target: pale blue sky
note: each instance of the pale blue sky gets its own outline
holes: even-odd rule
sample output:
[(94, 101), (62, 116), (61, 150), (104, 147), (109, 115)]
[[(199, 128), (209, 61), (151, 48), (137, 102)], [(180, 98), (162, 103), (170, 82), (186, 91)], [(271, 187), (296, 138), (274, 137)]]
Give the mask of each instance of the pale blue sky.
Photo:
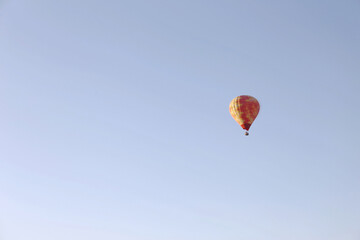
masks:
[[(181, 1), (137, 0), (128, 1), (68, 0), (60, 1), (38, 0), (9, 0), (1, 2), (0, 10), (0, 240), (122, 239), (127, 240), (339, 240), (358, 240), (360, 236), (360, 17), (360, 2), (356, 0), (337, 1), (333, 0), (226, 1), (185, 0)], [(243, 94), (255, 96), (261, 104), (261, 110), (247, 137), (229, 114), (228, 105), (233, 98)]]

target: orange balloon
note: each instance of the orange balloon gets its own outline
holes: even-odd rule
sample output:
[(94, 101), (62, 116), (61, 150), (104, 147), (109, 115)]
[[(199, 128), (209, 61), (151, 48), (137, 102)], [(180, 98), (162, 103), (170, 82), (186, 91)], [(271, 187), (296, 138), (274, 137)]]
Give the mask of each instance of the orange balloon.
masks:
[(260, 108), (260, 105), (258, 101), (254, 97), (246, 95), (242, 95), (237, 97), (232, 100), (229, 107), (230, 113), (231, 115), (240, 126), (245, 130), (249, 130), (253, 122), (257, 116), (259, 112)]

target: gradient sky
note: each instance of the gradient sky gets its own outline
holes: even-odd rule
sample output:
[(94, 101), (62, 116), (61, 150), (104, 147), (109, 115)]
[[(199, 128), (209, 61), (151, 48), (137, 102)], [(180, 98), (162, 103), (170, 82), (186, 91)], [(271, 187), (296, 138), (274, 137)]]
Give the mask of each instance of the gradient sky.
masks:
[[(0, 4), (0, 240), (61, 240), (65, 239), (88, 240), (219, 240), (360, 240), (360, 2), (356, 0), (335, 1), (291, 0), (260, 1), (256, 0), (185, 0), (179, 1), (151, 0), (70, 0), (57, 1), (41, 0), (6, 0)], [(255, 96), (261, 104), (261, 110), (247, 137), (230, 115), (228, 107), (232, 98), (243, 94)]]

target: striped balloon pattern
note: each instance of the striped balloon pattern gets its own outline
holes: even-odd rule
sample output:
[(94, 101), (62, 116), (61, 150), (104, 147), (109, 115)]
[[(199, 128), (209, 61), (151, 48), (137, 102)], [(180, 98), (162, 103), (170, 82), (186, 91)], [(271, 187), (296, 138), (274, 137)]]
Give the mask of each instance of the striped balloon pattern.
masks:
[(243, 129), (248, 131), (258, 114), (260, 109), (260, 105), (256, 98), (246, 95), (242, 95), (233, 99), (230, 104), (229, 108), (231, 116), (235, 119), (235, 120)]

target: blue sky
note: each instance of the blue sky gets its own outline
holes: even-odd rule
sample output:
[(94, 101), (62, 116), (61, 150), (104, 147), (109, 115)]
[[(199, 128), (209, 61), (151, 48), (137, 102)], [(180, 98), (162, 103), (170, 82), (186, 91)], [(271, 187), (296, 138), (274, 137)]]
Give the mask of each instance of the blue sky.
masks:
[[(82, 1), (6, 0), (0, 4), (0, 240), (34, 239), (39, 240), (57, 239), (196, 240), (228, 239), (265, 240), (320, 240), (354, 240), (360, 238), (360, 151), (359, 146), (360, 94), (360, 2), (355, 0), (341, 1), (203, 1), (199, 0), (169, 1), (110, 1)], [(244, 94), (255, 96), (261, 104), (261, 110), (247, 137), (229, 114), (228, 105), (233, 98)]]

